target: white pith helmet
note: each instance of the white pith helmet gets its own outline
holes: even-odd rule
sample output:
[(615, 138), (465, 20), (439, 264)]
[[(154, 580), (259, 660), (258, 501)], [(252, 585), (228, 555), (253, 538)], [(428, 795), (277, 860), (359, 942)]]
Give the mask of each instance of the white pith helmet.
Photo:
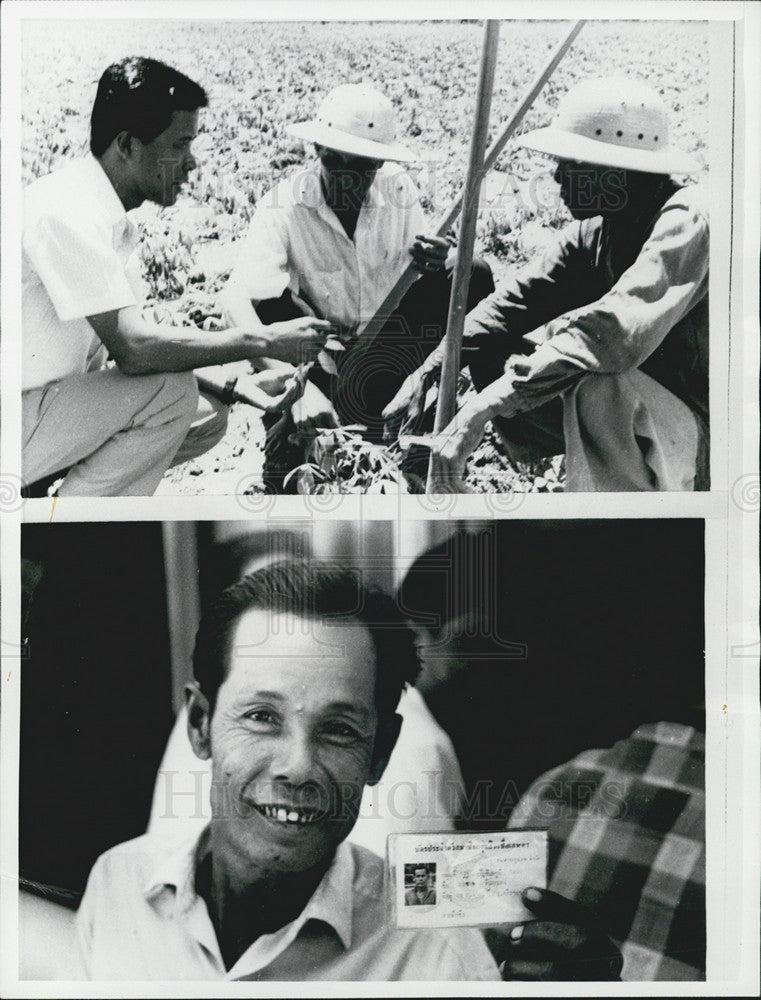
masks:
[(564, 159), (650, 173), (669, 174), (697, 173), (701, 168), (697, 161), (681, 150), (670, 145), (666, 107), (658, 94), (647, 84), (623, 76), (587, 80), (572, 88), (559, 103), (555, 118), (550, 126), (532, 131), (520, 137), (520, 145)]
[(364, 84), (343, 84), (330, 91), (321, 104), (313, 120), (288, 126), (287, 131), (296, 137), (353, 155), (380, 160), (402, 162), (414, 160), (415, 156), (409, 149), (396, 142), (396, 116), (391, 102), (380, 92)]

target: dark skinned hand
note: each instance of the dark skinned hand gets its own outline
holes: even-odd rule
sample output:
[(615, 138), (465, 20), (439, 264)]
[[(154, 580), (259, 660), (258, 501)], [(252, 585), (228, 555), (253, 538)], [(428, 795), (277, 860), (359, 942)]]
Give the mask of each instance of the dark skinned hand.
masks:
[[(522, 893), (523, 903), (535, 915), (536, 920), (515, 926), (502, 941), (498, 955), (503, 980), (544, 981), (619, 981), (623, 962), (621, 953), (588, 908), (549, 890), (530, 888)], [(492, 934), (490, 946), (494, 949), (494, 938)]]
[(417, 235), (410, 251), (413, 261), (413, 268), (421, 274), (434, 273), (441, 270), (445, 266), (451, 245), (447, 239), (433, 236)]

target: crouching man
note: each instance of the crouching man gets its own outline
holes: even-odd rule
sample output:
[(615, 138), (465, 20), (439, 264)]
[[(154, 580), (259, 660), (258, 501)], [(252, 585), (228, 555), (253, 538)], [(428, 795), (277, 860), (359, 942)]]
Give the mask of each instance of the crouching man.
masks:
[[(669, 176), (698, 172), (698, 163), (669, 143), (667, 114), (662, 100), (649, 86), (623, 77), (582, 82), (562, 100), (553, 125), (524, 135), (520, 144), (555, 157), (560, 196), (574, 218), (547, 254), (521, 271), (475, 308), (466, 320), (463, 355), (477, 390), (434, 444), (449, 488), (459, 490), (465, 465), (491, 419), (511, 460), (522, 461), (566, 452), (566, 489), (573, 491), (695, 490), (708, 488), (708, 293), (709, 229), (706, 192), (701, 185), (681, 186)], [(438, 350), (408, 379), (384, 412), (390, 434), (414, 421), (429, 383), (438, 376), (441, 360)]]
[[(158, 61), (132, 56), (108, 67), (100, 79), (91, 115), (90, 154), (32, 183), (24, 193), (23, 249), (22, 472), (25, 487), (53, 474), (64, 475), (59, 495), (100, 496), (153, 494), (167, 468), (209, 450), (225, 434), (227, 412), (224, 405), (200, 394), (192, 369), (268, 356), (287, 363), (315, 359), (325, 341), (329, 324), (306, 317), (264, 328), (258, 321), (220, 332), (148, 322), (141, 314), (142, 283), (133, 255), (139, 236), (128, 213), (146, 201), (170, 207), (196, 165), (190, 146), (197, 134), (199, 110), (207, 105), (206, 93), (197, 83)], [(282, 394), (286, 383), (269, 375), (263, 380), (253, 376), (237, 385), (238, 398), (269, 408), (268, 396)], [(108, 354), (116, 367), (106, 367)]]
[[(363, 84), (342, 84), (329, 92), (312, 120), (290, 125), (289, 132), (314, 146), (316, 157), (261, 198), (221, 300), (233, 324), (268, 324), (312, 313), (330, 320), (343, 340), (344, 350), (332, 356), (332, 371), (315, 364), (309, 371), (303, 395), (293, 403), (277, 434), (269, 434), (265, 450), (265, 481), (272, 492), (283, 492), (287, 472), (303, 462), (308, 444), (318, 431), (339, 425), (362, 425), (366, 439), (381, 442), (383, 434), (382, 410), (406, 379), (438, 344), (445, 330), (455, 255), (449, 240), (425, 234), (427, 225), (415, 183), (401, 165), (416, 159), (412, 151), (396, 141), (397, 123), (394, 107), (385, 95)], [(420, 275), (367, 350), (358, 345), (363, 330), (409, 263)], [(467, 302), (469, 310), (495, 289), (487, 262), (477, 258), (473, 263)], [(265, 366), (284, 370), (269, 358)]]
[[(499, 980), (500, 970), (477, 929), (398, 930), (388, 924), (382, 861), (372, 853), (345, 841), (357, 818), (363, 787), (379, 780), (397, 738), (401, 721), (395, 710), (404, 686), (415, 679), (419, 666), (413, 637), (392, 599), (363, 588), (351, 573), (324, 568), (314, 563), (282, 562), (255, 572), (221, 594), (199, 626), (194, 656), (194, 681), (186, 689), (189, 737), (197, 757), (212, 761), (212, 822), (180, 849), (147, 835), (113, 848), (95, 863), (77, 918), (83, 973), (90, 979), (175, 980), (437, 980)], [(539, 919), (523, 927), (499, 957), (507, 978), (616, 978), (621, 960), (605, 934), (592, 928), (586, 910), (552, 893), (535, 891), (526, 901)]]

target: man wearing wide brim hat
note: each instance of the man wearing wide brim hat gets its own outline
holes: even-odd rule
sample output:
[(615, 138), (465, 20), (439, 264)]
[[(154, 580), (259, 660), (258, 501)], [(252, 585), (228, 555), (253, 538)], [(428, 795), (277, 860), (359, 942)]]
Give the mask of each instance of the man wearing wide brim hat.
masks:
[[(418, 367), (445, 331), (451, 281), (452, 241), (424, 235), (427, 225), (415, 186), (401, 164), (415, 160), (415, 154), (397, 140), (396, 114), (389, 99), (365, 84), (344, 84), (333, 89), (322, 101), (314, 118), (288, 127), (288, 133), (314, 145), (318, 158), (282, 181), (260, 199), (223, 297), (230, 319), (284, 325), (305, 314), (326, 318), (334, 325), (345, 347), (311, 368), (303, 395), (267, 440), (264, 477), (269, 487), (279, 491), (289, 470), (304, 461), (304, 445), (318, 430), (341, 423), (363, 425), (370, 440), (380, 440), (383, 431), (382, 410), (408, 375)], [(353, 343), (411, 260), (421, 275), (366, 353), (352, 352)], [(489, 265), (474, 262), (468, 309), (494, 290)], [(340, 391), (336, 373), (343, 367)]]
[[(520, 144), (558, 159), (554, 178), (574, 219), (547, 254), (510, 279), (467, 317), (463, 355), (478, 391), (435, 443), (453, 488), (459, 490), (466, 461), (492, 419), (512, 460), (519, 461), (566, 452), (566, 490), (581, 491), (691, 490), (708, 488), (708, 263), (709, 231), (706, 194), (700, 185), (680, 186), (669, 175), (695, 173), (701, 168), (693, 158), (671, 145), (666, 110), (659, 96), (645, 83), (617, 77), (585, 81), (573, 88), (561, 102), (552, 125), (524, 134)], [(407, 381), (385, 412), (391, 428), (418, 411), (423, 393), (437, 373), (438, 351)]]

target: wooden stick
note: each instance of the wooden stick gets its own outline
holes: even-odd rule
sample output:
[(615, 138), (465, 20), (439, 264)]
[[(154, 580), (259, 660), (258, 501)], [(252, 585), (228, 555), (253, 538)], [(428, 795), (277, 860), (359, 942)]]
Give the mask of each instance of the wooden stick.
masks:
[[(546, 65), (537, 75), (503, 129), (486, 154), (481, 171), (481, 178), (493, 166), (508, 141), (520, 124), (527, 111), (575, 39), (586, 21), (580, 19), (573, 27), (563, 42), (559, 45)], [(394, 314), (403, 297), (420, 275), (408, 265), (357, 339), (351, 350), (356, 361), (368, 349), (390, 316)], [(465, 189), (463, 188), (445, 215), (438, 224), (435, 235), (444, 236), (457, 218), (461, 208)]]
[[(448, 315), (441, 377), (438, 396), (434, 433), (439, 433), (450, 423), (456, 413), (456, 391), (460, 368), (461, 349), (475, 239), (481, 181), (484, 174), (483, 166), (488, 136), (489, 119), (499, 39), (499, 21), (489, 19), (486, 23), (476, 104), (475, 121), (472, 136), (468, 168), (462, 201), (462, 218), (458, 251), (452, 283)], [(433, 452), (429, 464), (428, 481), (426, 491), (430, 493), (436, 490), (439, 479), (439, 461)]]

